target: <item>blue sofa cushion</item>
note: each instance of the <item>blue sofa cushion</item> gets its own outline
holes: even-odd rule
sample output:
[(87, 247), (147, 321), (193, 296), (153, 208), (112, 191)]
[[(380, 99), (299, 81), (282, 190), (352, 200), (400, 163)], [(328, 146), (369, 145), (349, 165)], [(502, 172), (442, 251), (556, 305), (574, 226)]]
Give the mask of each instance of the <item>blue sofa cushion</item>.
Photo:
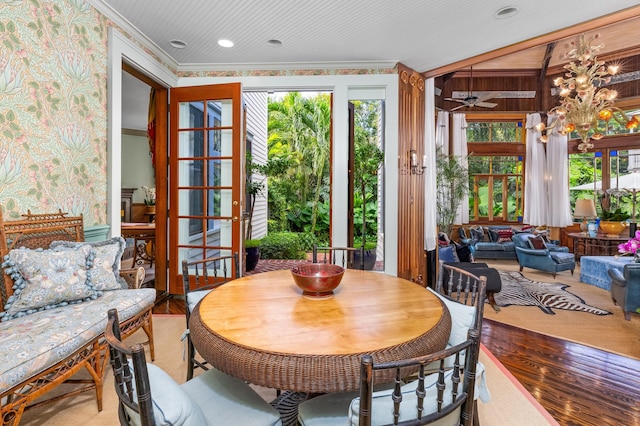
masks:
[(485, 242), (481, 243), (476, 243), (475, 248), (478, 251), (505, 251), (505, 246), (503, 243), (491, 242)]
[(551, 252), (550, 255), (551, 257), (556, 263), (561, 264), (572, 263), (575, 261), (575, 257), (573, 253), (557, 252)]

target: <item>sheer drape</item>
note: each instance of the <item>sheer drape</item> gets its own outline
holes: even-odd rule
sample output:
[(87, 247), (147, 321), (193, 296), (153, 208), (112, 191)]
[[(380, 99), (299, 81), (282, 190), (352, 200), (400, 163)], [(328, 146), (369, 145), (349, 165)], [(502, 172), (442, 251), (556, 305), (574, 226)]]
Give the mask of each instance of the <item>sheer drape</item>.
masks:
[(425, 121), (424, 144), (424, 150), (427, 160), (426, 168), (423, 175), (425, 182), (424, 229), (424, 245), (426, 250), (430, 251), (436, 249), (437, 236), (435, 196), (436, 180), (435, 166), (436, 162), (435, 158), (436, 154), (435, 121), (435, 108), (434, 79), (430, 78), (425, 81)]
[(541, 133), (535, 127), (541, 120), (540, 113), (527, 114), (526, 127), (526, 148), (527, 154), (525, 168), (525, 188), (524, 213), (523, 222), (535, 226), (547, 225), (547, 214), (548, 210), (546, 180), (546, 158), (543, 144), (538, 142)]
[(436, 147), (441, 149), (441, 152), (447, 156), (449, 152), (449, 119), (450, 113), (446, 111), (439, 111), (437, 117), (436, 129), (435, 134), (435, 139)]
[[(467, 126), (466, 115), (462, 113), (453, 113), (453, 150), (452, 154), (456, 156), (460, 165), (464, 167), (468, 170), (468, 163), (467, 132)], [(458, 208), (454, 222), (454, 224), (465, 224), (469, 222), (469, 202), (468, 197), (464, 197)]]
[[(571, 225), (573, 223), (570, 205), (568, 177), (568, 139), (566, 135), (562, 135), (555, 131), (549, 132), (549, 139), (546, 149), (547, 170), (548, 176), (547, 182), (548, 204), (547, 225), (554, 227), (563, 227)], [(554, 116), (552, 115), (547, 118), (549, 124), (553, 121)]]

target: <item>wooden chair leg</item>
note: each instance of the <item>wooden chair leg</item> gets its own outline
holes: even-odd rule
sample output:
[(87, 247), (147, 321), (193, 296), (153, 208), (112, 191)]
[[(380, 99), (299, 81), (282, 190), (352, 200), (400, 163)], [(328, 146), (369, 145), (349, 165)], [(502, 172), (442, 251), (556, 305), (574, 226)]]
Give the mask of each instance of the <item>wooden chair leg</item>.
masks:
[(490, 305), (494, 310), (496, 313), (500, 312), (501, 308), (497, 304), (494, 297), (496, 293), (492, 292), (487, 292), (487, 299)]

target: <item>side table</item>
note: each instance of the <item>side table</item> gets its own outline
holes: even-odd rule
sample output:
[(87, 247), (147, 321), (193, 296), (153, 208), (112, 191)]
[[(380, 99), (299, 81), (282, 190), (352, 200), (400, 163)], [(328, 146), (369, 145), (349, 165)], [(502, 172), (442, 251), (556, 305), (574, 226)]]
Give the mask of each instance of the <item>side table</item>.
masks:
[(615, 256), (618, 252), (618, 245), (629, 240), (625, 230), (624, 233), (616, 237), (610, 237), (604, 234), (599, 234), (595, 237), (592, 237), (585, 233), (580, 232), (570, 233), (567, 235), (572, 238), (574, 242), (573, 247), (576, 260), (580, 260), (581, 256)]

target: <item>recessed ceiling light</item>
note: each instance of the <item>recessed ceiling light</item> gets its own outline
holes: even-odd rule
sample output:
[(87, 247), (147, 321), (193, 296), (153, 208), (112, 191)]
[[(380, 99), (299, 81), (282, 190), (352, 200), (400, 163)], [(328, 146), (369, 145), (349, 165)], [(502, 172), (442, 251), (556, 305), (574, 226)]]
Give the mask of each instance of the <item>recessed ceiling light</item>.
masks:
[(514, 6), (507, 6), (497, 10), (494, 14), (495, 19), (506, 19), (515, 16), (518, 12), (519, 11), (518, 7)]
[(178, 49), (184, 49), (187, 45), (187, 43), (181, 40), (174, 39), (169, 42), (170, 46), (175, 48)]
[(232, 41), (225, 39), (221, 39), (217, 41), (220, 46), (228, 48), (233, 47), (234, 43)]
[(268, 43), (273, 46), (278, 47), (282, 45), (282, 41), (277, 39), (271, 39), (267, 41), (269, 42)]

